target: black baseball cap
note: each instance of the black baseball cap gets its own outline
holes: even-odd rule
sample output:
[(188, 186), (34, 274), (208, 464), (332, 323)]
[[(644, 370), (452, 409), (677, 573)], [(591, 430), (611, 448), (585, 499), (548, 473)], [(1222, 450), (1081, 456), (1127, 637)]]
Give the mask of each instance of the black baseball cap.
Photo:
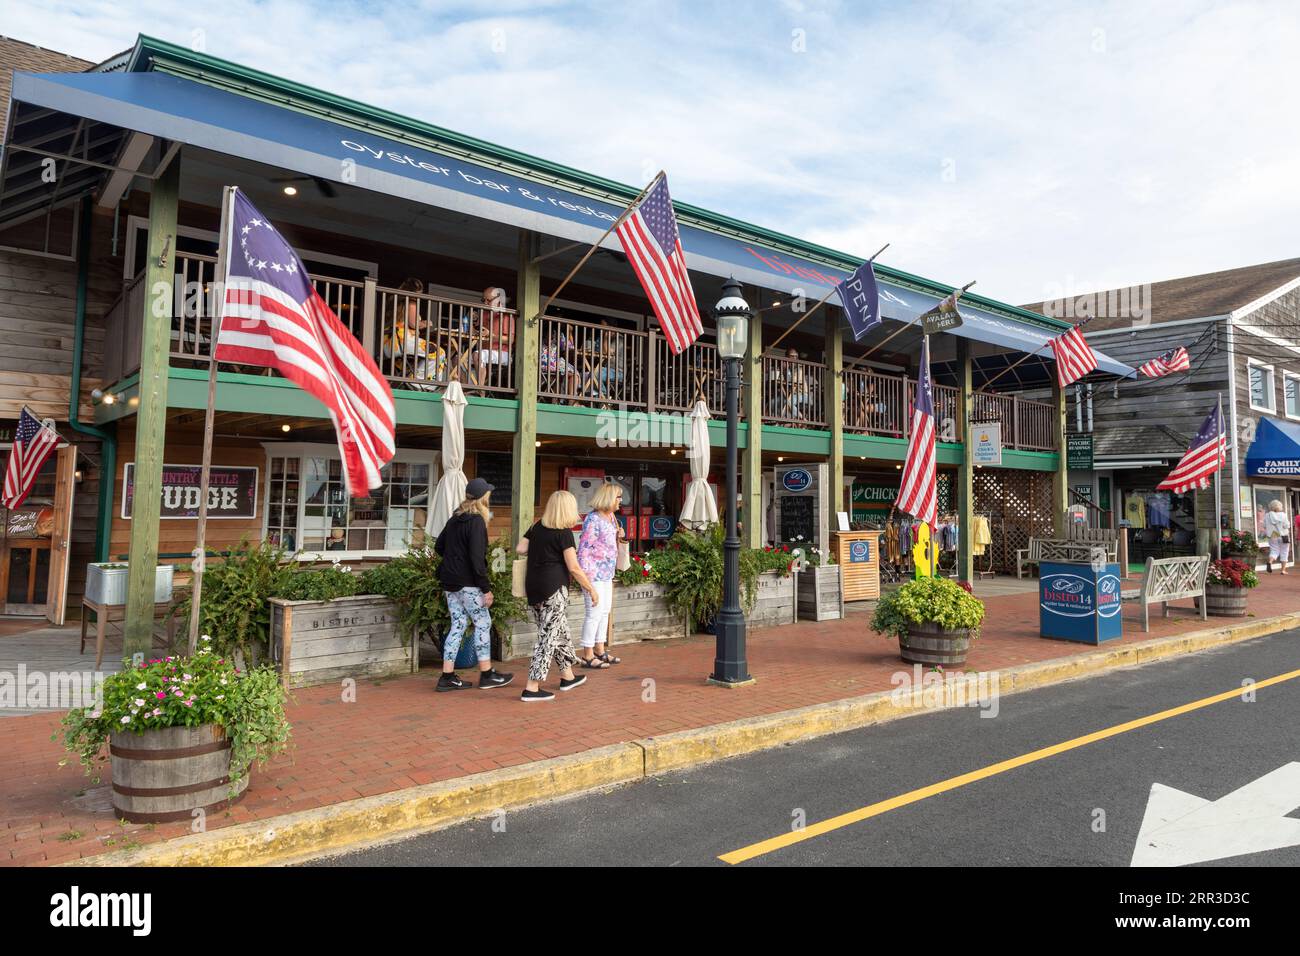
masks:
[(467, 499), (476, 499), (480, 498), (494, 490), (495, 486), (491, 485), (484, 479), (480, 477), (475, 477), (467, 483), (465, 495)]

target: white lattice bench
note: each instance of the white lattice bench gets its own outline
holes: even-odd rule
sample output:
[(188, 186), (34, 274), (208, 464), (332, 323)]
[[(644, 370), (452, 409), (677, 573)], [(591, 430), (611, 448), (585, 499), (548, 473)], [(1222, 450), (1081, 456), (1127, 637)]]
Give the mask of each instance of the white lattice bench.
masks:
[(1160, 602), (1163, 606), (1163, 616), (1168, 617), (1170, 600), (1198, 598), (1202, 620), (1207, 619), (1207, 608), (1205, 599), (1205, 583), (1210, 557), (1201, 555), (1165, 558), (1159, 559), (1148, 557), (1145, 570), (1140, 587), (1121, 591), (1122, 600), (1135, 600), (1141, 603), (1143, 631), (1149, 633), (1149, 605)]
[(1108, 542), (1095, 542), (1077, 538), (1058, 539), (1030, 537), (1029, 548), (1017, 549), (1017, 578), (1023, 578), (1026, 568), (1031, 565), (1037, 566), (1044, 562), (1091, 563), (1098, 558), (1100, 552), (1104, 551), (1104, 559), (1108, 564), (1116, 561), (1117, 542), (1113, 539)]

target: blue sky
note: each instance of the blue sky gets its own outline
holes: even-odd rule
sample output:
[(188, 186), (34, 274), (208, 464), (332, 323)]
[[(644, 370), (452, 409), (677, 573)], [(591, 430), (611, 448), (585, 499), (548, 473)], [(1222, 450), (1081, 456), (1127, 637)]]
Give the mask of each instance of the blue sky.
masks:
[(231, 0), (189, 8), (162, 0), (0, 0), (0, 32), (92, 60), (123, 50), (144, 32), (621, 181), (640, 185), (660, 167), (668, 170), (674, 197), (864, 257), (888, 241), (885, 263), (955, 284), (978, 279), (978, 291), (1013, 303), (1299, 256), (1300, 87), (1294, 65), (1300, 45), (1300, 4), (1289, 2), (1093, 2), (865, 3), (801, 0), (743, 3), (396, 2), (360, 3)]

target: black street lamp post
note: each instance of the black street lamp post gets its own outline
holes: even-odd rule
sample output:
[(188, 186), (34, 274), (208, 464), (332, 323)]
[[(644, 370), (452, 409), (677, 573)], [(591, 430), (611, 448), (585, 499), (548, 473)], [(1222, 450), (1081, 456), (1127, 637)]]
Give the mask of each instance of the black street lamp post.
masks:
[(715, 621), (716, 643), (715, 665), (709, 682), (726, 686), (735, 686), (753, 682), (748, 672), (746, 649), (746, 622), (740, 605), (739, 556), (740, 547), (737, 510), (738, 431), (739, 395), (742, 383), (739, 366), (748, 345), (748, 325), (753, 313), (742, 296), (740, 283), (733, 276), (723, 285), (723, 296), (714, 308), (719, 354), (726, 364), (726, 407), (727, 423), (725, 535), (723, 546), (723, 585), (722, 604)]

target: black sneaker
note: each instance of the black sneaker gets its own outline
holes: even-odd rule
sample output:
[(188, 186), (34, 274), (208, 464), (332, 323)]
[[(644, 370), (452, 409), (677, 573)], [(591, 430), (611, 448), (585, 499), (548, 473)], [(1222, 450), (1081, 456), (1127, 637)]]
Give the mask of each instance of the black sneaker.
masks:
[(513, 674), (496, 672), (494, 668), (480, 673), (480, 677), (478, 685), (478, 689), (490, 689), (498, 687), (503, 687), (510, 684), (513, 680)]
[(561, 691), (567, 691), (575, 688), (586, 682), (587, 678), (586, 675), (577, 675), (571, 680), (565, 680), (561, 678), (559, 689)]
[(531, 702), (549, 701), (555, 699), (555, 695), (552, 693), (543, 689), (532, 691), (525, 690), (521, 695), (521, 701), (526, 703)]
[(440, 676), (435, 689), (438, 692), (443, 692), (473, 688), (472, 684), (461, 679), (455, 672), (449, 674), (445, 673)]

